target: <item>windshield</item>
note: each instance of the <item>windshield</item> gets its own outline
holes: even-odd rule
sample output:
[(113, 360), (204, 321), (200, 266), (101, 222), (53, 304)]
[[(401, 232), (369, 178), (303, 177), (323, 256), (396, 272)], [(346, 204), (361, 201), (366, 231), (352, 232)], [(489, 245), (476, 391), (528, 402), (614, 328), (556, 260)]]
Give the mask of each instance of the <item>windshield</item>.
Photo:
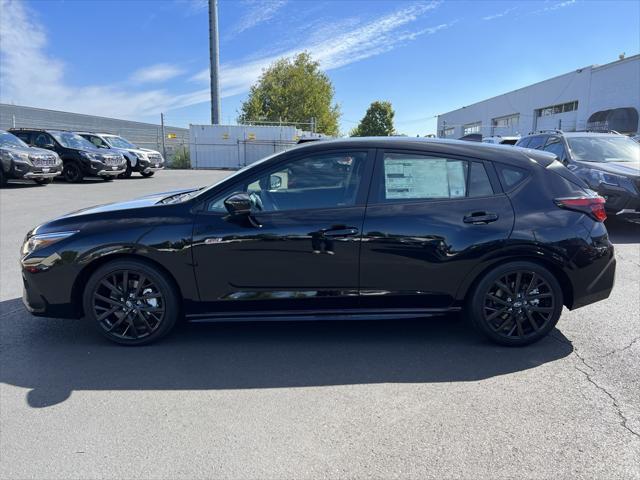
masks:
[(21, 140), (17, 137), (10, 133), (6, 132), (0, 132), (0, 146), (15, 147), (21, 147), (28, 148), (28, 145)]
[(86, 149), (95, 150), (96, 147), (90, 142), (84, 138), (79, 135), (70, 132), (54, 131), (49, 131), (50, 134), (62, 145), (67, 148), (80, 149)]
[(121, 137), (117, 136), (105, 136), (104, 138), (112, 147), (121, 148), (132, 148), (134, 149), (138, 147), (125, 139)]
[(640, 162), (640, 145), (632, 140), (624, 136), (614, 137), (567, 137), (573, 159), (577, 160), (593, 162)]

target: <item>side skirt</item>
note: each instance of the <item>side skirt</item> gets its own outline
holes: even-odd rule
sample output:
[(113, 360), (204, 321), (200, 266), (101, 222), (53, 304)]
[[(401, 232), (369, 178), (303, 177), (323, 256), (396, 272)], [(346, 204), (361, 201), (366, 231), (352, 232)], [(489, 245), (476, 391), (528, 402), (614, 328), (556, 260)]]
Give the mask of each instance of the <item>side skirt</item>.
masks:
[(386, 309), (382, 310), (360, 309), (338, 310), (281, 311), (247, 312), (225, 312), (187, 315), (186, 320), (190, 322), (218, 322), (241, 321), (331, 321), (358, 320), (383, 320), (406, 319), (440, 316), (461, 311), (460, 307), (437, 309)]

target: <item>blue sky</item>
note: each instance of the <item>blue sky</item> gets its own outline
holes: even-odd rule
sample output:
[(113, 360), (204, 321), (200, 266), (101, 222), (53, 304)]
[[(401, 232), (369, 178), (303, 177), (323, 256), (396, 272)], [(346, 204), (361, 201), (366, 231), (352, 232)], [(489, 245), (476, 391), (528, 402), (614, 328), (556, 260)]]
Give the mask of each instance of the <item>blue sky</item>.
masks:
[[(233, 123), (250, 86), (264, 68), (279, 57), (306, 50), (319, 60), (335, 85), (336, 100), (342, 108), (341, 130), (346, 133), (357, 124), (372, 100), (390, 100), (396, 111), (396, 130), (410, 135), (435, 133), (435, 115), (584, 66), (612, 62), (624, 51), (627, 56), (640, 53), (640, 1), (545, 0), (537, 1), (403, 1), (219, 0), (222, 109), (222, 121)], [(206, 0), (48, 0), (32, 1), (0, 0), (0, 102), (156, 122), (163, 111), (169, 125), (184, 126), (209, 122), (208, 83), (208, 13)]]

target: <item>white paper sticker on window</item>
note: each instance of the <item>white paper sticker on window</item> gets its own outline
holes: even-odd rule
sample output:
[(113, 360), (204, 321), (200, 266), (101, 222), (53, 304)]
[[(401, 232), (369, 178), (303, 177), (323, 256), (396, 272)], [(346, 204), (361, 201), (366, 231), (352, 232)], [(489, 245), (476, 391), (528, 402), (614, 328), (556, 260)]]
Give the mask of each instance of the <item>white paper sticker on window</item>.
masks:
[(385, 182), (385, 199), (405, 199), (465, 197), (465, 161), (449, 161), (445, 159), (429, 158), (384, 158)]

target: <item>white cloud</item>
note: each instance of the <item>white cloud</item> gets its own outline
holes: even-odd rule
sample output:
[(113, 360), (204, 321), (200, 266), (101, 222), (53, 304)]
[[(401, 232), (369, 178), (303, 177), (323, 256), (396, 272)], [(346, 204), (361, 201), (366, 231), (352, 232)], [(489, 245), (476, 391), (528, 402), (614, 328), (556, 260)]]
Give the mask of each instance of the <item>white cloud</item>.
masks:
[(2, 66), (0, 70), (0, 102), (11, 103), (100, 115), (130, 118), (139, 118), (172, 109), (205, 101), (207, 94), (205, 89), (185, 94), (173, 94), (162, 89), (157, 89), (142, 91), (132, 91), (120, 86), (106, 85), (92, 85), (75, 88), (64, 81), (64, 63), (46, 54), (47, 39), (46, 34), (40, 24), (35, 21), (36, 15), (27, 9), (24, 3), (14, 0), (0, 0), (0, 62)]
[(289, 0), (245, 0), (244, 3), (248, 11), (232, 29), (232, 34), (238, 34), (250, 29), (262, 23), (269, 21), (277, 15), (279, 10), (287, 4)]
[(543, 9), (543, 11), (551, 11), (570, 6), (576, 3), (576, 0), (567, 0), (562, 2), (554, 4)]
[[(191, 78), (197, 82), (202, 82), (202, 87), (190, 92), (177, 94), (162, 88), (139, 90), (141, 85), (129, 84), (73, 86), (65, 80), (65, 64), (47, 54), (47, 37), (35, 14), (27, 9), (24, 3), (14, 0), (0, 0), (0, 63), (0, 102), (123, 118), (138, 119), (179, 108), (209, 101), (209, 74), (207, 68)], [(412, 30), (408, 28), (425, 13), (436, 8), (440, 2), (414, 4), (367, 22), (350, 19), (321, 28), (298, 48), (271, 53), (257, 59), (221, 65), (221, 92), (224, 97), (245, 93), (266, 67), (283, 56), (292, 56), (306, 49), (327, 71), (390, 51), (421, 36), (433, 34), (456, 23), (445, 23), (432, 27)], [(161, 64), (144, 68), (134, 74), (131, 79), (140, 82), (162, 81), (183, 73), (179, 68)]]
[[(221, 65), (220, 87), (222, 96), (230, 96), (246, 92), (253, 83), (257, 80), (264, 69), (283, 56), (291, 57), (303, 51), (308, 51), (314, 59), (318, 61), (324, 70), (330, 70), (363, 60), (392, 50), (397, 47), (420, 36), (433, 34), (453, 25), (456, 21), (414, 31), (400, 30), (415, 21), (422, 15), (438, 6), (439, 2), (416, 4), (360, 25), (355, 25), (352, 18), (323, 29), (314, 35), (307, 44), (303, 44), (298, 48), (280, 52), (246, 62)], [(209, 83), (209, 70), (205, 69), (193, 76), (192, 80)], [(351, 26), (347, 29), (343, 28), (346, 21)]]
[(501, 12), (483, 17), (483, 20), (488, 21), (496, 19), (504, 16), (508, 14), (516, 9), (516, 7), (512, 7), (505, 10)]
[(132, 74), (131, 80), (138, 83), (144, 83), (163, 82), (176, 77), (185, 73), (184, 70), (171, 64), (162, 63), (160, 64), (153, 65), (139, 69)]

